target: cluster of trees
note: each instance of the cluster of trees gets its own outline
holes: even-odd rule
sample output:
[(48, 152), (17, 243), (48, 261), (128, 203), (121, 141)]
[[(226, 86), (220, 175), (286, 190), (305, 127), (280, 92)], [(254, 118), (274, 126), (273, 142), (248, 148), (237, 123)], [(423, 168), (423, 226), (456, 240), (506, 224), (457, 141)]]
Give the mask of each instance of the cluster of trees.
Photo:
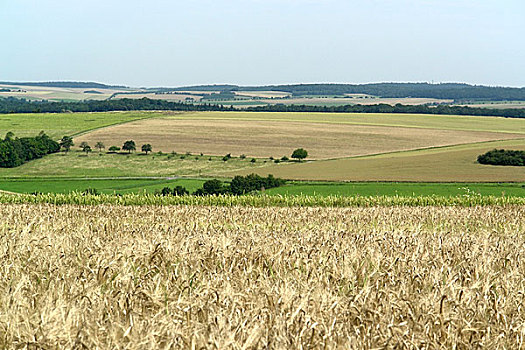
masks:
[(21, 138), (15, 137), (13, 133), (9, 131), (3, 140), (0, 140), (0, 167), (6, 168), (10, 168), (19, 166), (26, 162), (43, 157), (45, 155), (58, 152), (60, 149), (60, 145), (42, 132), (36, 137), (23, 137)]
[[(238, 195), (242, 195), (266, 189), (279, 187), (285, 184), (285, 181), (272, 175), (268, 175), (268, 177), (262, 177), (255, 174), (251, 174), (246, 176), (235, 176), (229, 184), (224, 183), (218, 179), (209, 180), (204, 183), (202, 188), (197, 189), (193, 194), (198, 196), (227, 194)], [(180, 185), (172, 189), (168, 187), (165, 187), (158, 193), (165, 196), (170, 195), (188, 195), (189, 191)]]
[[(235, 110), (234, 106), (226, 107), (214, 104), (191, 104), (180, 102), (173, 102), (162, 100), (154, 100), (146, 98), (136, 99), (123, 99), (96, 101), (63, 102), (29, 101), (12, 97), (0, 98), (0, 113), (27, 113), (94, 112), (142, 110), (203, 111), (228, 111)], [(515, 118), (525, 118), (525, 109), (495, 109), (442, 105), (435, 106), (419, 105), (406, 105), (398, 104), (394, 106), (386, 104), (364, 105), (324, 106), (275, 104), (271, 105), (245, 108), (245, 111), (264, 112), (318, 112), (341, 113), (406, 113), (450, 115), (462, 115), (495, 116)]]
[(480, 164), (500, 165), (511, 166), (525, 166), (525, 151), (513, 150), (495, 149), (493, 150), (481, 155), (479, 155), (477, 159)]
[[(108, 151), (113, 153), (117, 152), (121, 150), (127, 151), (130, 153), (136, 150), (136, 144), (133, 140), (125, 141), (122, 147), (114, 146), (109, 147)], [(64, 136), (60, 143), (61, 146), (66, 152), (69, 151), (70, 147), (74, 145), (72, 138), (68, 136)], [(84, 152), (88, 153), (92, 152), (92, 148), (88, 143), (84, 141), (79, 146), (82, 150)], [(147, 154), (153, 150), (153, 149), (151, 144), (143, 144), (140, 149)], [(104, 143), (99, 141), (93, 146), (101, 152), (105, 147)]]

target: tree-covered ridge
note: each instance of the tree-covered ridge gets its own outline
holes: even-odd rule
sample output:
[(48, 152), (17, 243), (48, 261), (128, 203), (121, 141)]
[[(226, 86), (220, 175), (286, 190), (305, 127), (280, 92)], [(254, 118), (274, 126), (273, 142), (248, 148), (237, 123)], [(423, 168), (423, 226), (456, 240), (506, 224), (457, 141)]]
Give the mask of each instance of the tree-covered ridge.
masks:
[(59, 152), (61, 146), (55, 141), (50, 138), (42, 131), (37, 137), (27, 137), (19, 138), (15, 137), (13, 133), (9, 132), (3, 140), (0, 140), (0, 167), (7, 168), (17, 167), (28, 161), (40, 158), (47, 154)]
[[(73, 112), (97, 112), (120, 111), (149, 110), (190, 111), (232, 111), (236, 108), (212, 104), (192, 104), (162, 100), (154, 100), (146, 98), (136, 99), (123, 99), (98, 101), (92, 100), (72, 102), (29, 101), (10, 97), (8, 98), (0, 98), (0, 114), (13, 113), (50, 113)], [(332, 113), (392, 113), (415, 114), (458, 115), (485, 116), (491, 116), (517, 118), (525, 118), (525, 109), (493, 109), (443, 105), (434, 106), (420, 105), (404, 105), (398, 104), (393, 106), (388, 104), (364, 105), (324, 106), (300, 105), (288, 105), (278, 104), (246, 108), (242, 110), (249, 112), (309, 112)]]
[(100, 83), (92, 82), (85, 82), (63, 81), (37, 82), (8, 82), (2, 81), (0, 84), (2, 85), (25, 86), (51, 87), (58, 88), (91, 88), (106, 89), (123, 88), (127, 88), (126, 86), (116, 85), (109, 85)]
[(167, 88), (162, 88), (163, 91), (278, 91), (291, 93), (295, 96), (316, 95), (333, 95), (338, 96), (346, 94), (364, 94), (387, 98), (404, 98), (408, 97), (421, 98), (451, 99), (456, 101), (461, 100), (491, 100), (495, 101), (508, 100), (525, 100), (525, 88), (498, 87), (452, 83), (435, 84), (423, 83), (376, 83), (372, 84), (307, 84), (285, 85), (253, 86), (247, 87), (232, 85), (211, 85), (184, 87), (171, 89)]

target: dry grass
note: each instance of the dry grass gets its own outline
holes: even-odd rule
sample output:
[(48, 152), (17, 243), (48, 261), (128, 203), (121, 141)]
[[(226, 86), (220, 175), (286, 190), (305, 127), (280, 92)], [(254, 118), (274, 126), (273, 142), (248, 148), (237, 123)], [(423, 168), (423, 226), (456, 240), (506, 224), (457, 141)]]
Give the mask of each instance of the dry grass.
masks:
[(294, 121), (216, 120), (193, 119), (189, 113), (184, 119), (162, 118), (139, 121), (97, 130), (75, 139), (77, 144), (83, 141), (94, 144), (100, 140), (107, 145), (115, 144), (120, 145), (131, 138), (139, 145), (150, 142), (155, 150), (200, 153), (219, 155), (230, 153), (234, 155), (244, 154), (255, 157), (276, 157), (289, 156), (295, 148), (303, 147), (309, 151), (309, 159), (319, 159), (344, 157), (414, 149), (419, 148), (523, 137), (523, 134), (500, 133), (484, 131), (443, 130), (403, 127), (339, 124), (310, 122), (305, 117), (303, 122)]
[(340, 209), (299, 208), (139, 207), (97, 206), (5, 205), (0, 207), (0, 348), (231, 348), (235, 349), (266, 348), (519, 348), (523, 346), (525, 320), (522, 312), (525, 287), (523, 260), (525, 249), (523, 207), (494, 207), (458, 208), (444, 207)]

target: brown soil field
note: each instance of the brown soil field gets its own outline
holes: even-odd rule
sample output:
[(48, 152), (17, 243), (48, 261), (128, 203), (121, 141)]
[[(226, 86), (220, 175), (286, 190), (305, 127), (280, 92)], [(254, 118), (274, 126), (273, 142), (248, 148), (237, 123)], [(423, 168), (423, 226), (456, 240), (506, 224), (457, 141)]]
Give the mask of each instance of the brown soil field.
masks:
[(525, 244), (525, 212), (522, 206), (460, 208), (456, 207), (279, 208), (164, 206), (109, 206), (1, 205), (0, 213), (0, 348), (5, 349), (480, 349), (519, 349), (525, 340), (523, 307)]
[(308, 150), (310, 159), (323, 159), (364, 155), (421, 148), (497, 140), (519, 138), (524, 135), (478, 131), (446, 130), (399, 127), (279, 121), (233, 120), (191, 120), (189, 115), (186, 119), (155, 118), (127, 123), (97, 130), (76, 138), (75, 142), (79, 144), (84, 141), (92, 145), (101, 140), (106, 146), (115, 145), (121, 146), (126, 140), (134, 140), (139, 151), (142, 144), (150, 143), (155, 151), (169, 152), (173, 151), (223, 155), (229, 153), (236, 155), (244, 154), (253, 157), (276, 157), (289, 156), (295, 148), (303, 147)]

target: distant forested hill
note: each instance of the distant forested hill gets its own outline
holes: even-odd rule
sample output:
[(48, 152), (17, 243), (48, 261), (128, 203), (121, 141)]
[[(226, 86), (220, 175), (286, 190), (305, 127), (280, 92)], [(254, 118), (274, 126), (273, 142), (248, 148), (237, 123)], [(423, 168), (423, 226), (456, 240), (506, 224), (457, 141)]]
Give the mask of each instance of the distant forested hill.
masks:
[(183, 87), (169, 90), (177, 91), (279, 91), (292, 93), (295, 96), (318, 95), (366, 94), (386, 98), (402, 98), (406, 97), (446, 99), (459, 100), (514, 100), (521, 101), (525, 100), (525, 88), (495, 87), (453, 83), (436, 84), (420, 83), (376, 83), (374, 84), (363, 84), (359, 85), (347, 84), (308, 84), (286, 85), (254, 86), (246, 87), (231, 85), (214, 85)]
[[(195, 111), (230, 111), (236, 109), (232, 106), (228, 107), (214, 104), (190, 104), (179, 102), (172, 102), (164, 100), (155, 100), (146, 98), (134, 99), (100, 100), (91, 100), (71, 102), (30, 101), (11, 97), (5, 98), (0, 97), (0, 113), (30, 113), (71, 112), (96, 112), (117, 111), (150, 110)], [(324, 106), (302, 105), (282, 105), (277, 104), (257, 107), (249, 107), (243, 110), (247, 112), (309, 112), (352, 113), (407, 113), (426, 114), (461, 115), (494, 116), (516, 118), (525, 118), (525, 109), (494, 109), (441, 105), (437, 106), (417, 105), (404, 105), (398, 104), (394, 106), (386, 104), (364, 105)]]
[(43, 82), (7, 82), (3, 81), (5, 82), (0, 82), (0, 85), (30, 86), (48, 87), (61, 88), (70, 88), (101, 89), (120, 89), (127, 88), (126, 86), (114, 85), (109, 85), (93, 82), (73, 82), (69, 81)]

